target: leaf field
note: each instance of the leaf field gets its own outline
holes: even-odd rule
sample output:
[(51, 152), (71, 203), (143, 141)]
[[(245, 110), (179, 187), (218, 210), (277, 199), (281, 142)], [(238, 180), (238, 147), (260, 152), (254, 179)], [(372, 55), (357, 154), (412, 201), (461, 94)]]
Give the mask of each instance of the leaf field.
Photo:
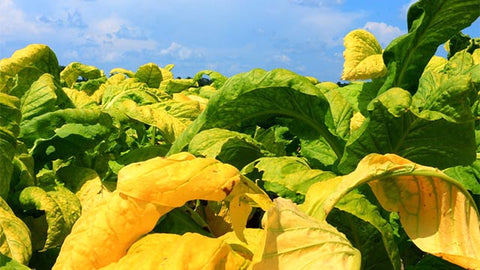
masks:
[[(396, 38), (385, 49), (380, 46), (374, 35), (362, 29), (352, 30), (344, 39), (344, 84), (322, 81), (284, 69), (255, 69), (228, 77), (214, 70), (201, 70), (191, 78), (174, 78), (174, 65), (144, 64), (134, 71), (116, 67), (107, 74), (98, 68), (77, 61), (61, 67), (55, 54), (46, 44), (31, 44), (0, 61), (0, 267), (7, 269), (405, 269), (480, 269), (480, 38), (467, 36), (460, 32), (480, 17), (480, 0), (420, 0), (410, 7), (407, 18), (408, 33)], [(443, 45), (448, 53), (447, 57), (435, 56), (437, 48)]]

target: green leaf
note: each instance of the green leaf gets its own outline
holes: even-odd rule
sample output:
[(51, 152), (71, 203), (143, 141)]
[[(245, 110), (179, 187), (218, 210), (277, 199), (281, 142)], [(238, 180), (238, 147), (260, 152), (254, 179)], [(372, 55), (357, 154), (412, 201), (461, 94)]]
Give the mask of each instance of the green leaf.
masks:
[(180, 152), (191, 140), (195, 135), (202, 130), (213, 128), (235, 129), (243, 123), (256, 123), (275, 116), (286, 116), (304, 124), (304, 129), (315, 132), (320, 136), (325, 137), (332, 149), (340, 157), (343, 147), (343, 143), (329, 132), (325, 122), (325, 115), (328, 111), (329, 105), (326, 99), (314, 85), (306, 78), (284, 69), (277, 69), (269, 72), (259, 69), (255, 69), (249, 72), (235, 75), (226, 81), (217, 95), (211, 98), (207, 107), (199, 117), (187, 129), (178, 139), (171, 148), (169, 154)]
[(0, 59), (0, 92), (9, 93), (20, 98), (33, 82), (39, 78), (43, 73), (48, 73), (59, 79), (60, 68), (55, 54), (48, 46), (41, 44), (31, 44), (22, 49), (18, 50), (9, 58)]
[(186, 128), (188, 124), (172, 115), (169, 112), (159, 108), (156, 104), (150, 105), (140, 106), (134, 102), (130, 100), (125, 100), (120, 107), (123, 113), (124, 113), (129, 117), (143, 123), (156, 127), (164, 139), (169, 143), (173, 143), (178, 137)]
[[(185, 206), (177, 208), (169, 212), (158, 221), (153, 231), (159, 233), (172, 233), (182, 235), (188, 232), (192, 232), (201, 234), (207, 236), (212, 237), (212, 234), (209, 232), (207, 224), (198, 224), (192, 215), (198, 215), (196, 212), (192, 211)], [(202, 219), (199, 216), (198, 219)]]
[[(107, 114), (95, 109), (64, 109), (46, 113), (26, 121), (22, 121), (21, 125), (21, 131), (19, 137), (29, 147), (33, 146), (34, 142), (41, 139), (47, 139), (52, 137), (57, 134), (61, 134), (64, 138), (68, 133), (76, 133), (88, 139), (94, 137), (99, 132), (92, 130), (88, 131), (90, 126), (105, 127), (111, 127), (112, 123), (111, 117)], [(78, 132), (74, 132), (74, 128), (78, 130)], [(100, 135), (105, 133), (100, 132)]]
[[(32, 254), (32, 245), (30, 237), (30, 231), (23, 221), (17, 217), (5, 201), (0, 197), (0, 254), (5, 255), (23, 264), (28, 264), (29, 261)], [(1, 261), (0, 265), (2, 265)]]
[(156, 95), (152, 92), (149, 89), (145, 83), (130, 81), (132, 80), (128, 79), (117, 83), (106, 84), (101, 103), (102, 103), (104, 109), (108, 109), (115, 106), (117, 104), (121, 104), (125, 100), (132, 100), (136, 102), (143, 105), (157, 103), (158, 99)]
[(480, 195), (480, 160), (475, 160), (471, 165), (467, 166), (459, 166), (448, 168), (443, 172), (461, 183), (464, 187), (476, 195)]
[(320, 170), (311, 169), (304, 159), (291, 156), (287, 156), (283, 157), (267, 157), (259, 158), (241, 172), (246, 173), (252, 172), (254, 168), (263, 173), (261, 181), (277, 183), (297, 193), (305, 194), (311, 185), (317, 182), (326, 180), (335, 177), (333, 173)]
[(54, 247), (60, 246), (65, 238), (70, 232), (75, 221), (79, 218), (81, 211), (81, 206), (79, 200), (71, 191), (64, 187), (60, 186), (49, 186), (44, 188), (38, 187), (26, 187), (20, 194), (19, 199), (23, 209), (26, 211), (42, 211), (45, 213), (40, 218), (45, 219), (48, 227), (46, 232), (33, 221), (29, 222), (31, 233), (43, 235), (45, 238), (43, 243), (35, 243), (40, 250), (45, 250)]
[[(363, 194), (353, 191), (344, 196), (334, 207), (352, 215), (363, 222), (356, 222), (354, 218), (346, 216), (347, 220), (355, 223), (350, 225), (358, 228), (352, 228), (353, 231), (358, 233), (359, 237), (363, 238), (365, 242), (359, 241), (353, 243), (362, 253), (362, 264), (368, 269), (383, 269), (388, 268), (401, 269), (401, 262), (400, 253), (397, 245), (392, 226), (382, 217), (377, 207), (370, 202)], [(382, 259), (389, 266), (380, 266)], [(379, 248), (386, 251), (386, 253), (376, 250)], [(366, 245), (365, 241), (374, 241)], [(368, 231), (366, 233), (362, 232), (362, 228)], [(364, 222), (371, 225), (371, 227), (363, 223)], [(382, 255), (386, 255), (386, 258), (382, 258)], [(348, 239), (356, 239), (356, 237), (350, 238)], [(362, 245), (362, 248), (356, 245)], [(380, 234), (378, 238), (377, 234)]]
[[(475, 138), (473, 121), (451, 122), (443, 118), (432, 119), (424, 118), (415, 114), (411, 104), (412, 100), (408, 92), (399, 88), (393, 88), (376, 98), (369, 106), (369, 114), (361, 127), (352, 134), (347, 142), (344, 155), (338, 167), (341, 172), (346, 173), (351, 172), (362, 158), (370, 153), (395, 153), (418, 163), (441, 168), (446, 168), (459, 165), (467, 165), (475, 159)], [(438, 112), (437, 115), (444, 115)]]
[(163, 79), (162, 72), (158, 66), (156, 64), (152, 63), (148, 63), (139, 67), (135, 74), (135, 78), (136, 78), (141, 82), (147, 83), (148, 87), (154, 88), (158, 88), (160, 85), (160, 83)]
[(461, 30), (467, 27), (479, 17), (480, 13), (480, 0), (420, 0), (412, 5), (409, 9), (407, 19), (408, 29), (408, 33), (393, 40), (385, 50), (383, 54), (384, 60), (388, 70), (387, 80), (379, 92), (383, 92), (393, 87), (399, 87), (407, 90), (412, 94), (416, 92), (420, 75), (430, 59), (435, 53), (439, 45), (443, 44)]
[(194, 87), (198, 86), (196, 82), (192, 79), (170, 79), (172, 80), (168, 80), (162, 81), (160, 88), (165, 90), (167, 93), (171, 94), (175, 93), (179, 93), (188, 89), (191, 87)]
[(19, 107), (20, 103), (19, 99), (13, 96), (8, 95), (4, 93), (0, 93), (0, 112), (1, 110), (0, 119), (0, 197), (6, 198), (9, 192), (10, 184), (14, 166), (13, 167), (12, 161), (14, 158), (16, 152), (17, 140), (16, 140), (19, 133), (19, 125), (21, 114)]
[(13, 172), (10, 184), (11, 188), (10, 192), (15, 192), (20, 191), (27, 186), (31, 186), (35, 185), (34, 160), (32, 156), (28, 151), (28, 150), (23, 142), (19, 142), (17, 145), (16, 153), (14, 158), (12, 162), (13, 164)]
[(285, 136), (288, 131), (288, 128), (282, 126), (276, 125), (265, 129), (258, 126), (255, 131), (254, 138), (257, 142), (261, 143), (264, 148), (269, 152), (274, 154), (276, 156), (286, 156), (286, 146), (292, 141), (288, 139)]
[(114, 160), (108, 162), (110, 168), (114, 173), (118, 174), (119, 170), (130, 163), (143, 161), (155, 157), (160, 156), (164, 156), (168, 151), (169, 147), (165, 145), (157, 145), (153, 146), (148, 146), (135, 149), (131, 149)]
[(420, 79), (419, 87), (417, 92), (412, 98), (412, 109), (419, 117), (430, 120), (445, 119), (451, 122), (464, 122), (473, 120), (471, 109), (471, 105), (469, 102), (469, 96), (472, 96), (474, 89), (469, 75), (460, 75), (451, 77), (438, 73), (430, 72), (425, 73)]
[(285, 199), (279, 198), (275, 200), (275, 206), (267, 211), (264, 226), (265, 234), (258, 252), (255, 252), (252, 264), (254, 270), (263, 269), (360, 269), (361, 259), (361, 255), (359, 251), (353, 247), (344, 234), (338, 232), (336, 228), (323, 221), (317, 220), (306, 215), (298, 209), (296, 205)]
[(93, 66), (91, 66), (76, 62), (73, 62), (68, 65), (65, 68), (60, 74), (60, 79), (66, 82), (68, 87), (72, 87), (77, 80), (81, 75), (81, 77), (89, 80), (91, 79), (95, 79), (99, 78), (103, 75), (101, 71), (97, 68)]
[(45, 73), (39, 77), (39, 79), (32, 83), (31, 87), (24, 94), (21, 99), (21, 103), (22, 121), (25, 121), (48, 112), (54, 111), (58, 108), (57, 103), (57, 99), (60, 102), (59, 94), (65, 96), (60, 87), (53, 76), (47, 73)]
[(328, 127), (330, 132), (336, 136), (346, 140), (349, 134), (350, 120), (353, 114), (353, 108), (348, 101), (342, 94), (339, 88), (329, 90), (324, 94), (328, 101), (330, 105), (330, 109), (327, 114), (325, 118)]
[(327, 222), (336, 228), (341, 232), (345, 234), (355, 248), (359, 250), (362, 255), (362, 269), (369, 270), (373, 270), (380, 269), (384, 270), (401, 269), (401, 262), (395, 242), (391, 242), (395, 247), (397, 251), (395, 261), (397, 268), (394, 268), (390, 257), (385, 248), (381, 233), (373, 226), (369, 223), (348, 212), (340, 211), (334, 208), (328, 217)]
[(261, 149), (262, 145), (246, 134), (223, 129), (215, 128), (211, 129), (205, 130), (195, 135), (189, 145), (188, 151), (197, 156), (201, 156), (215, 158), (225, 163), (231, 164), (240, 169), (247, 164), (260, 157), (263, 156)]

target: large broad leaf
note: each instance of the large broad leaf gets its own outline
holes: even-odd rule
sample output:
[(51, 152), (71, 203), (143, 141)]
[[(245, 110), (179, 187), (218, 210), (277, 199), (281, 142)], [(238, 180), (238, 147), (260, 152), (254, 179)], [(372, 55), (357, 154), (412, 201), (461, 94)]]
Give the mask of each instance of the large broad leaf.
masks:
[(82, 213), (91, 209), (92, 209), (104, 199), (111, 197), (111, 191), (100, 178), (95, 170), (88, 168), (73, 166), (61, 167), (56, 172), (56, 176), (58, 180), (62, 181), (69, 190), (75, 193), (81, 205)]
[(173, 143), (180, 135), (186, 128), (190, 121), (184, 119), (180, 119), (170, 114), (170, 111), (167, 111), (161, 108), (156, 104), (141, 106), (134, 102), (130, 100), (125, 100), (119, 107), (127, 116), (140, 122), (156, 127), (164, 139), (169, 143)]
[(286, 116), (304, 124), (305, 131), (313, 130), (319, 137), (323, 136), (337, 155), (341, 155), (343, 145), (341, 141), (330, 133), (325, 123), (325, 115), (328, 111), (329, 105), (326, 99), (316, 87), (306, 78), (284, 69), (277, 69), (269, 72), (259, 69), (255, 69), (249, 72), (236, 75), (227, 80), (221, 88), (218, 94), (211, 98), (205, 111), (187, 129), (178, 139), (171, 148), (170, 154), (181, 151), (197, 133), (203, 130), (215, 127), (219, 128), (234, 129), (244, 123), (258, 122), (274, 116)]
[[(258, 159), (248, 166), (244, 168), (242, 172), (248, 173), (255, 169), (262, 173), (262, 181), (278, 184), (294, 192), (299, 193), (304, 195), (312, 184), (335, 177), (333, 173), (320, 170), (312, 170), (303, 158), (286, 156), (284, 157), (266, 157)], [(267, 191), (268, 189), (268, 185), (266, 185)]]
[(348, 193), (360, 185), (368, 183), (382, 207), (391, 212), (397, 212), (404, 229), (413, 242), (422, 250), (464, 267), (474, 269), (480, 268), (480, 233), (479, 214), (474, 201), (466, 189), (457, 181), (444, 174), (437, 169), (419, 165), (393, 154), (382, 155), (376, 154), (370, 154), (359, 163), (357, 169), (350, 174), (314, 184), (307, 193), (304, 207), (307, 213), (315, 216), (320, 219), (325, 218), (336, 204)]
[(102, 71), (95, 67), (76, 62), (72, 62), (67, 66), (64, 69), (60, 74), (60, 79), (66, 82), (68, 87), (72, 87), (75, 82), (77, 81), (80, 76), (85, 79), (96, 79), (102, 76)]
[(346, 208), (346, 211), (339, 211), (338, 204), (328, 217), (327, 222), (346, 235), (354, 247), (360, 251), (362, 255), (362, 269), (371, 270), (382, 269), (402, 269), (402, 265), (401, 254), (397, 245), (398, 238), (393, 233), (392, 226), (383, 218), (379, 214), (378, 209), (365, 198), (364, 199), (348, 201), (349, 207)]
[(0, 196), (4, 198), (8, 195), (13, 169), (12, 161), (15, 155), (17, 142), (16, 139), (19, 133), (19, 125), (21, 114), (19, 109), (20, 103), (19, 99), (13, 96), (8, 95), (4, 93), (0, 93), (0, 112), (1, 110), (0, 119)]
[[(181, 236), (174, 234), (151, 234), (146, 236), (134, 243), (125, 256), (116, 263), (113, 263), (101, 269), (105, 270), (112, 269), (118, 270), (123, 269), (127, 270), (137, 268), (141, 262), (142, 269), (157, 269), (160, 267), (166, 269), (247, 269), (249, 262), (244, 258), (233, 251), (231, 247), (224, 241), (220, 239), (210, 238), (199, 234), (187, 233)], [(201, 249), (191, 248), (193, 247), (201, 247)]]
[(188, 89), (191, 87), (195, 87), (198, 86), (196, 82), (192, 79), (172, 79), (168, 80), (163, 80), (160, 86), (160, 89), (164, 90), (168, 93), (170, 94), (179, 93)]
[(361, 256), (359, 251), (355, 249), (344, 235), (336, 230), (337, 229), (324, 221), (320, 221), (308, 216), (299, 210), (296, 205), (288, 200), (279, 198), (275, 200), (275, 206), (267, 211), (264, 224), (265, 234), (260, 245), (260, 250), (255, 254), (252, 262), (254, 270), (259, 269), (360, 269)]
[(380, 91), (383, 92), (392, 87), (400, 87), (407, 90), (412, 93), (415, 93), (418, 85), (418, 80), (429, 60), (435, 53), (439, 45), (445, 42), (460, 31), (468, 26), (480, 16), (480, 0), (420, 0), (412, 5), (409, 10), (407, 18), (408, 28), (408, 33), (398, 38), (391, 42), (384, 52), (384, 60), (387, 66), (388, 71), (387, 80)]
[[(73, 225), (80, 215), (81, 209), (80, 203), (76, 196), (69, 190), (62, 186), (49, 186), (44, 188), (38, 187), (26, 187), (20, 194), (19, 201), (25, 211), (32, 213), (32, 216), (25, 219), (35, 237), (44, 237), (42, 242), (36, 242), (35, 248), (43, 250), (60, 246), (65, 238), (70, 232)], [(42, 224), (42, 220), (46, 221), (47, 228), (45, 232)], [(37, 217), (36, 211), (45, 213)]]
[[(252, 203), (245, 202), (241, 196), (248, 192), (255, 193), (265, 201), (269, 201), (268, 197), (256, 186), (240, 175), (239, 171), (232, 166), (210, 158), (196, 158), (188, 153), (180, 153), (166, 158), (157, 157), (146, 161), (128, 165), (119, 172), (117, 188), (109, 199), (104, 200), (93, 210), (83, 213), (73, 228), (72, 233), (68, 236), (63, 245), (54, 269), (64, 269), (80, 264), (86, 269), (102, 267), (117, 261), (127, 253), (127, 249), (140, 237), (153, 229), (159, 218), (174, 208), (182, 206), (188, 201), (196, 199), (219, 201), (240, 198), (239, 205)], [(245, 216), (242, 206), (239, 212), (231, 209), (232, 216)], [(243, 230), (239, 223), (245, 224), (246, 220), (241, 220), (238, 224), (231, 224), (235, 230)], [(254, 201), (263, 201), (251, 194)], [(266, 208), (267, 203), (263, 203), (262, 207)]]
[(157, 88), (160, 86), (160, 82), (163, 80), (162, 73), (160, 69), (156, 64), (152, 63), (148, 63), (139, 67), (135, 74), (135, 78), (136, 78), (141, 82), (142, 82), (146, 83), (149, 87), (153, 88)]
[(260, 157), (263, 156), (261, 149), (262, 149), (262, 145), (253, 139), (249, 135), (224, 129), (212, 128), (198, 133), (192, 140), (189, 145), (189, 152), (195, 155), (216, 158), (223, 162), (231, 164), (240, 169), (247, 164)]
[(23, 221), (16, 216), (5, 201), (0, 197), (0, 254), (7, 256), (23, 264), (28, 264), (29, 261), (32, 254), (32, 245), (30, 237), (30, 231)]
[(32, 82), (38, 79), (41, 74), (48, 73), (58, 79), (59, 77), (60, 67), (55, 54), (48, 46), (41, 44), (31, 44), (24, 48), (15, 52), (10, 58), (5, 58), (0, 60), (0, 92), (9, 93), (20, 98), (30, 86)]
[(105, 87), (101, 102), (104, 109), (108, 109), (115, 106), (116, 104), (120, 104), (126, 100), (132, 100), (142, 105), (149, 104), (158, 103), (158, 97), (152, 92), (151, 92), (146, 84), (141, 82), (137, 82), (133, 79), (126, 79), (117, 81), (113, 80), (105, 84)]
[(347, 34), (344, 39), (344, 44), (345, 48), (344, 55), (345, 60), (343, 69), (342, 80), (349, 80), (370, 79), (380, 77), (385, 75), (387, 71), (382, 56), (382, 48), (374, 36), (366, 30), (358, 29)]
[(45, 73), (36, 80), (21, 98), (21, 103), (22, 121), (25, 121), (48, 112), (58, 109), (60, 103), (65, 103), (66, 95), (62, 91), (60, 87), (55, 79), (51, 74)]
[[(96, 132), (92, 127), (101, 127), (108, 129), (112, 127), (112, 120), (109, 115), (98, 110), (90, 109), (65, 109), (47, 113), (46, 113), (21, 123), (21, 131), (19, 137), (29, 147), (33, 146), (34, 142), (41, 139), (47, 139), (57, 135), (64, 139), (68, 133), (72, 134), (77, 133), (79, 137), (82, 137), (88, 140), (95, 138), (97, 133), (104, 134), (101, 132)], [(80, 142), (78, 143), (81, 147)]]
[[(471, 114), (457, 115), (455, 108), (461, 108), (465, 105), (454, 105), (462, 102), (462, 97), (468, 96), (470, 90), (463, 88), (461, 80), (458, 85), (450, 84), (442, 91), (445, 98), (455, 92), (455, 98), (449, 99), (435, 99), (436, 95), (432, 94), (424, 104), (432, 104), (432, 107), (428, 107), (419, 112), (420, 108), (414, 106), (410, 94), (405, 90), (398, 88), (393, 88), (381, 95), (369, 105), (369, 114), (361, 127), (352, 134), (347, 142), (344, 155), (339, 165), (339, 170), (345, 173), (352, 171), (360, 160), (370, 153), (395, 153), (418, 163), (443, 168), (460, 165), (467, 165), (475, 159), (475, 143), (474, 124)], [(440, 106), (452, 103), (452, 109)], [(444, 85), (437, 86), (440, 92)]]

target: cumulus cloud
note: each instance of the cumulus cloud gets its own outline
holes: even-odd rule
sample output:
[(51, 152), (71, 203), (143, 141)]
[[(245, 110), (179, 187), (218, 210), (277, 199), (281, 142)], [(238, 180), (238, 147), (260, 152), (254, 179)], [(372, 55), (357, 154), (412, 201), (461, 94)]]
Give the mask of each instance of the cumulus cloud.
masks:
[(13, 35), (17, 37), (21, 36), (28, 37), (34, 35), (40, 34), (48, 29), (44, 27), (38, 27), (35, 22), (28, 19), (28, 18), (21, 9), (17, 8), (12, 0), (0, 0), (0, 10), (2, 11), (2, 15), (0, 17), (0, 35)]
[(364, 26), (363, 28), (368, 31), (372, 33), (377, 39), (382, 46), (383, 47), (387, 46), (393, 39), (405, 33), (405, 32), (400, 29), (400, 28), (393, 26), (385, 24), (387, 23), (379, 22), (367, 22)]
[(176, 42), (172, 42), (169, 46), (168, 48), (160, 50), (160, 55), (169, 55), (173, 57), (178, 58), (182, 60), (188, 59), (194, 57), (201, 57), (202, 53), (198, 50), (193, 49), (183, 45)]

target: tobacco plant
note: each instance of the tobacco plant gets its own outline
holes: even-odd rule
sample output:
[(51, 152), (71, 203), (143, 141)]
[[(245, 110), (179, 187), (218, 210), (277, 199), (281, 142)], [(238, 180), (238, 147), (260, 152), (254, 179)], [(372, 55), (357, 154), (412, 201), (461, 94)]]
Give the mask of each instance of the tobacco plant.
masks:
[[(107, 74), (95, 67), (76, 62), (60, 68), (54, 52), (47, 45), (31, 44), (0, 62), (0, 266), (22, 269), (212, 269), (480, 269), (480, 184), (479, 141), (480, 40), (460, 33), (480, 16), (480, 0), (420, 0), (410, 7), (407, 18), (408, 33), (396, 38), (384, 50), (371, 33), (360, 29), (354, 30), (345, 37), (343, 80), (350, 81), (346, 85), (320, 81), (283, 69), (266, 70), (256, 69), (227, 78), (217, 71), (201, 70), (191, 79), (173, 79), (173, 65), (144, 64), (135, 71), (117, 68)], [(436, 56), (435, 52), (442, 44), (448, 52), (447, 58)]]

